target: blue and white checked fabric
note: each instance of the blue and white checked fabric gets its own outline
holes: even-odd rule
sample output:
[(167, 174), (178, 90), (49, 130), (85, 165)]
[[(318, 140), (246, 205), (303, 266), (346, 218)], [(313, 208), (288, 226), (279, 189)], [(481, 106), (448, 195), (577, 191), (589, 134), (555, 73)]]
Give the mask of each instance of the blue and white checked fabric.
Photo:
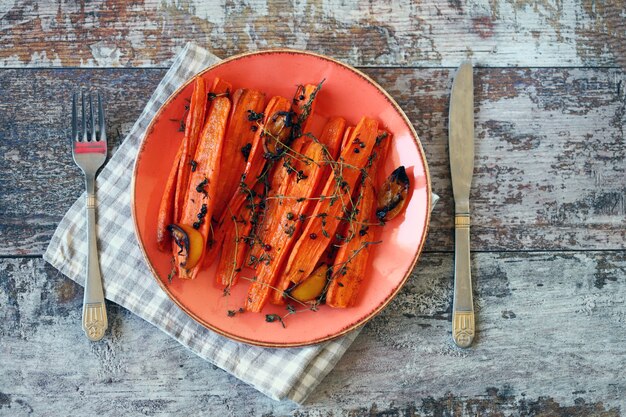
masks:
[[(152, 277), (136, 240), (131, 212), (131, 181), (133, 164), (146, 129), (154, 115), (171, 94), (185, 81), (219, 59), (204, 49), (190, 42), (179, 54), (147, 104), (143, 112), (124, 141), (97, 177), (97, 232), (99, 243), (101, 269), (106, 298), (126, 308), (168, 334), (196, 354), (253, 386), (266, 395), (277, 400), (289, 399), (301, 404), (335, 365), (360, 332), (356, 330), (342, 338), (310, 347), (278, 349), (256, 347), (232, 341), (206, 329), (188, 316), (168, 298)], [(66, 276), (84, 286), (86, 250), (86, 226), (83, 195), (73, 204), (60, 223), (44, 255), (44, 259)]]

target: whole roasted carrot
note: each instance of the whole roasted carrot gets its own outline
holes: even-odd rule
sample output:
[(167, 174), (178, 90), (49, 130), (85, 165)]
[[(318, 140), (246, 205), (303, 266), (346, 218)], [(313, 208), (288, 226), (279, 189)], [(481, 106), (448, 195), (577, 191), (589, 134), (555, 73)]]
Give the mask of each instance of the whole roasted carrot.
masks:
[[(213, 98), (208, 114), (207, 120), (201, 133), (199, 143), (193, 159), (196, 163), (196, 168), (191, 174), (180, 223), (192, 226), (199, 230), (206, 243), (209, 233), (210, 221), (214, 208), (217, 189), (221, 154), (231, 103), (227, 96)], [(197, 266), (189, 270), (179, 266), (185, 262), (174, 248), (179, 278), (195, 278), (200, 267), (204, 251)]]
[(213, 216), (218, 219), (222, 216), (224, 209), (232, 196), (237, 189), (246, 165), (255, 134), (258, 129), (257, 122), (263, 115), (265, 95), (260, 91), (249, 89), (237, 89), (233, 95), (232, 100), (232, 108), (224, 143), (221, 160), (220, 175)]
[[(313, 213), (302, 234), (292, 250), (284, 273), (288, 279), (281, 281), (285, 283), (293, 282), (297, 283), (310, 275), (335, 233), (338, 226), (344, 210), (350, 206), (351, 194), (356, 185), (361, 173), (361, 169), (365, 167), (376, 142), (378, 124), (376, 120), (364, 116), (354, 129), (347, 147), (342, 150), (339, 161), (334, 167), (332, 174), (328, 179)], [(283, 291), (288, 287), (277, 287)]]
[(157, 242), (158, 248), (162, 251), (167, 251), (171, 250), (171, 242), (172, 242), (170, 233), (167, 229), (168, 225), (173, 224), (175, 188), (178, 170), (178, 162), (180, 159), (183, 149), (183, 143), (181, 143), (179, 147), (175, 158), (169, 173), (165, 188), (158, 212), (157, 223)]
[(185, 132), (182, 144), (182, 152), (178, 162), (178, 169), (175, 189), (174, 210), (173, 221), (179, 222), (182, 212), (184, 203), (184, 199), (187, 192), (190, 173), (193, 168), (192, 164), (192, 158), (196, 150), (200, 131), (204, 125), (206, 111), (207, 97), (206, 85), (205, 80), (201, 77), (197, 77), (189, 106), (189, 111), (186, 119), (185, 128)]
[(375, 181), (378, 170), (384, 163), (391, 140), (390, 135), (386, 132), (379, 132), (378, 139), (379, 143), (372, 154), (369, 165), (366, 169), (366, 176), (362, 178), (354, 211), (350, 218), (344, 233), (345, 243), (340, 245), (333, 264), (331, 278), (326, 295), (326, 304), (332, 307), (341, 308), (351, 307), (355, 304), (361, 284), (365, 276), (369, 258), (370, 248), (375, 239), (376, 230), (373, 226), (377, 223), (375, 219), (376, 199)]
[(282, 203), (272, 215), (274, 228), (268, 229), (266, 246), (267, 252), (267, 259), (263, 262), (259, 262), (256, 271), (256, 280), (252, 284), (249, 290), (245, 308), (250, 311), (260, 311), (267, 301), (274, 285), (287, 259), (292, 246), (296, 241), (303, 226), (302, 215), (306, 207), (314, 196), (317, 183), (325, 181), (325, 170), (334, 149), (338, 148), (345, 126), (345, 120), (339, 117), (330, 120), (325, 126), (319, 142), (309, 138), (307, 143), (302, 148), (303, 158), (299, 160), (297, 166), (302, 173), (299, 178), (296, 172), (291, 172), (284, 187), (285, 195), (275, 195), (276, 200), (282, 199)]
[[(264, 117), (260, 127), (256, 132), (245, 169), (240, 181), (239, 186), (230, 199), (227, 205), (232, 213), (238, 214), (255, 185), (263, 175), (263, 171), (266, 162), (264, 146), (263, 142), (265, 138), (265, 129), (272, 125), (272, 118), (281, 113), (288, 113), (290, 108), (290, 101), (283, 97), (274, 96), (267, 105), (264, 113)], [(221, 248), (228, 228), (228, 224), (231, 217), (230, 213), (225, 210), (215, 226), (213, 230), (214, 231), (213, 240), (204, 261), (205, 266), (209, 266), (217, 257)]]

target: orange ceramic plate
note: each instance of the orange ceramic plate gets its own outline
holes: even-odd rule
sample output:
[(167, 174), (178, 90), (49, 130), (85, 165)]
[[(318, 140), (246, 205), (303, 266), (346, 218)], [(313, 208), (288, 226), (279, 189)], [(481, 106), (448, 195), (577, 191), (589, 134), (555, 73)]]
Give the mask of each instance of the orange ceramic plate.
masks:
[(267, 313), (283, 315), (287, 312), (284, 306), (268, 305), (261, 314), (245, 313), (229, 317), (228, 311), (241, 307), (249, 285), (244, 279), (237, 284), (229, 296), (224, 296), (214, 279), (215, 267), (202, 272), (196, 280), (186, 281), (175, 278), (170, 285), (167, 278), (170, 268), (170, 255), (157, 250), (156, 235), (157, 213), (165, 182), (182, 136), (174, 119), (181, 119), (187, 99), (191, 96), (193, 85), (190, 80), (172, 95), (156, 115), (141, 146), (135, 166), (132, 204), (137, 236), (148, 264), (161, 287), (184, 311), (204, 326), (232, 339), (256, 345), (278, 347), (301, 346), (322, 342), (339, 336), (365, 323), (387, 305), (405, 283), (419, 256), (426, 237), (430, 208), (430, 181), (425, 156), (415, 132), (406, 116), (392, 98), (372, 80), (356, 69), (324, 56), (292, 50), (271, 50), (235, 56), (205, 70), (200, 74), (211, 82), (216, 76), (231, 82), (234, 88), (245, 87), (263, 90), (268, 96), (281, 95), (291, 99), (297, 84), (314, 83), (325, 80), (317, 104), (314, 125), (320, 125), (330, 116), (341, 115), (353, 126), (364, 115), (376, 118), (393, 134), (393, 145), (383, 173), (386, 177), (397, 165), (404, 165), (411, 180), (410, 200), (404, 213), (386, 225), (381, 235), (382, 243), (374, 247), (367, 277), (362, 286), (357, 306), (346, 309), (333, 309), (324, 305), (316, 312), (307, 311), (286, 317), (284, 329), (279, 322), (268, 323), (265, 319)]

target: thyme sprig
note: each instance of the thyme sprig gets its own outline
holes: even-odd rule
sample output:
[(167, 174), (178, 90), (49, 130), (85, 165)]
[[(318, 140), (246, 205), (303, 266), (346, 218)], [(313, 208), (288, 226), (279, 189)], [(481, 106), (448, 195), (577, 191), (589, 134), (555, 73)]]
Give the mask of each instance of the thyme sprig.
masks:
[[(227, 208), (234, 224), (235, 234), (235, 252), (238, 252), (239, 244), (240, 240), (239, 233), (237, 217), (233, 215), (231, 208), (227, 204)], [(232, 262), (232, 266), (227, 286), (225, 290), (226, 291), (230, 292), (230, 287), (231, 289), (236, 273), (237, 265), (237, 261), (236, 256)]]

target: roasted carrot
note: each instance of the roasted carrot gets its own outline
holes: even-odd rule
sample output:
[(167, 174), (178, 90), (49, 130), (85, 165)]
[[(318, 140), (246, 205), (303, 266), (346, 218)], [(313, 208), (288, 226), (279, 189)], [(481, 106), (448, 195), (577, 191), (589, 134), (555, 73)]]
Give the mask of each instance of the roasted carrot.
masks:
[(157, 223), (157, 240), (158, 248), (162, 251), (169, 251), (171, 248), (171, 242), (172, 242), (170, 233), (167, 229), (167, 226), (173, 223), (174, 205), (175, 189), (178, 170), (178, 162), (183, 150), (183, 143), (181, 142), (175, 158), (169, 173), (165, 188), (158, 212)]
[(207, 99), (211, 100), (219, 96), (228, 96), (232, 90), (232, 85), (228, 82), (216, 76), (213, 83), (209, 94)]
[[(277, 206), (291, 203), (294, 201), (283, 201), (275, 196), (288, 195), (297, 195), (288, 189), (293, 186), (293, 180), (297, 182), (307, 177), (304, 167), (311, 162), (305, 159), (305, 155), (285, 156), (285, 160), (282, 165), (277, 167), (277, 171), (272, 179), (272, 189), (266, 201), (265, 217), (259, 227), (261, 231), (256, 235), (262, 243), (265, 239), (264, 235), (275, 229), (280, 221), (276, 214)], [(333, 117), (325, 124), (319, 141), (326, 149), (319, 160), (325, 162), (324, 169), (320, 174), (324, 179), (330, 174), (332, 167), (328, 160), (336, 161), (342, 140), (341, 135), (337, 132), (345, 129), (345, 120), (340, 117)], [(258, 259), (262, 250), (262, 244), (256, 244), (251, 249), (249, 258)], [(303, 214), (310, 215), (315, 206), (316, 200), (307, 200)], [(302, 151), (302, 143), (308, 144), (312, 140), (310, 136), (303, 136), (296, 140), (300, 154)], [(310, 195), (318, 196), (325, 185), (325, 181), (316, 181), (316, 187)], [(289, 179), (290, 174), (293, 178)]]
[[(280, 154), (285, 152), (289, 142), (290, 144), (293, 131), (292, 113), (288, 112), (275, 112), (267, 121), (262, 128), (263, 141), (265, 153), (264, 158), (267, 160), (263, 169), (261, 191), (264, 195), (267, 191), (268, 183), (271, 181), (269, 177), (273, 171), (273, 167), (276, 162), (282, 159)], [(229, 260), (220, 262), (221, 265), (230, 264), (236, 264), (238, 259), (243, 259), (250, 246), (238, 245), (233, 254), (222, 253), (222, 259), (226, 256), (233, 257)], [(251, 241), (252, 245), (257, 240), (256, 235), (258, 232), (257, 221), (255, 221), (252, 229), (252, 233), (255, 238)], [(233, 231), (232, 227), (228, 230)]]
[(257, 208), (261, 200), (262, 184), (257, 184), (254, 195), (248, 199), (249, 208), (241, 210), (241, 214), (237, 217), (227, 206), (226, 211), (232, 215), (227, 226), (228, 232), (223, 242), (222, 252), (216, 274), (216, 278), (217, 282), (227, 288), (236, 284), (238, 275), (244, 263), (245, 250), (241, 249), (248, 246), (251, 238), (250, 232), (258, 214)]
[(189, 110), (185, 124), (185, 132), (182, 145), (182, 152), (178, 162), (178, 169), (175, 188), (174, 211), (173, 219), (175, 223), (180, 220), (183, 208), (185, 196), (187, 192), (190, 173), (192, 168), (191, 163), (192, 159), (197, 147), (199, 133), (203, 126), (206, 112), (207, 96), (205, 80), (201, 77), (197, 77), (190, 103), (189, 104)]
[(249, 289), (245, 309), (252, 311), (260, 311), (267, 301), (274, 285), (287, 259), (292, 246), (296, 242), (303, 224), (301, 216), (313, 197), (318, 182), (325, 182), (326, 168), (333, 151), (338, 148), (345, 128), (345, 120), (339, 117), (330, 120), (325, 126), (319, 142), (309, 139), (302, 147), (303, 158), (297, 161), (297, 168), (303, 172), (299, 177), (297, 172), (291, 172), (283, 189), (285, 194), (275, 196), (276, 200), (282, 199), (282, 204), (277, 205), (272, 217), (275, 221), (266, 235), (267, 262), (258, 262), (256, 272), (256, 279)]
[[(354, 129), (353, 125), (345, 127), (345, 122), (344, 124), (344, 131), (343, 136), (333, 137), (333, 141), (322, 141), (326, 148), (326, 159), (330, 159), (333, 161), (337, 161), (341, 150), (344, 146), (343, 142), (348, 140), (347, 139)], [(307, 203), (306, 214), (311, 215), (318, 201), (312, 200)], [(332, 164), (327, 164), (323, 173), (323, 178), (328, 178), (333, 170)], [(313, 195), (320, 195), (322, 192), (325, 185), (325, 181), (320, 181), (318, 184), (318, 188), (315, 190)], [(330, 123), (336, 118), (331, 118)]]
[(309, 132), (309, 127), (312, 120), (310, 116), (313, 114), (317, 103), (316, 97), (321, 88), (323, 81), (316, 85), (311, 84), (299, 85), (293, 100), (292, 111), (296, 114), (298, 130), (294, 136), (296, 138)]
[(350, 137), (354, 129), (354, 127), (347, 127), (345, 133), (343, 139), (342, 138), (341, 149), (342, 149), (346, 148), (348, 145)]
[[(215, 204), (222, 146), (231, 105), (230, 99), (225, 96), (213, 98), (206, 122), (200, 136), (199, 143), (193, 159), (196, 163), (196, 169), (190, 175), (189, 184), (180, 221), (180, 223), (192, 226), (200, 231), (206, 243), (208, 238), (211, 219)], [(180, 266), (184, 261), (174, 249), (179, 278), (195, 278), (202, 262), (190, 270), (184, 268)], [(204, 258), (206, 250), (202, 254)]]
[[(321, 258), (319, 262), (327, 264), (332, 265), (337, 251), (337, 247), (335, 245), (340, 243), (336, 236), (342, 233), (338, 233), (328, 246)], [(346, 127), (341, 143), (340, 149), (344, 149), (347, 145), (353, 130), (354, 130), (354, 126)], [(309, 210), (305, 215), (310, 216), (316, 205), (309, 205)], [(325, 186), (325, 182), (318, 184), (319, 186), (324, 187)], [(338, 229), (339, 232), (343, 232), (341, 224)], [(321, 189), (315, 194), (321, 194)], [(276, 299), (275, 295), (272, 300)]]
[(295, 172), (299, 175), (301, 170), (294, 168), (298, 159), (298, 154), (302, 154), (302, 146), (310, 140), (302, 135), (310, 135), (309, 128), (313, 113), (317, 102), (316, 98), (323, 82), (316, 84), (299, 85), (292, 101), (292, 113), (290, 123), (294, 125), (289, 145), (289, 151), (284, 154), (280, 160), (271, 167), (270, 176), (271, 180), (266, 203), (266, 209), (260, 222), (255, 229), (256, 242), (251, 245), (246, 258), (251, 259), (258, 259), (263, 251), (263, 244), (267, 231), (272, 229), (270, 224), (273, 219), (274, 206), (279, 203), (271, 198), (277, 194), (284, 193), (284, 188), (287, 184), (287, 178), (290, 173)]
[(310, 275), (337, 230), (343, 212), (349, 205), (352, 192), (361, 173), (361, 169), (365, 167), (376, 142), (378, 127), (378, 122), (372, 118), (363, 117), (355, 128), (346, 147), (343, 148), (339, 159), (326, 183), (312, 216), (290, 254), (284, 274), (286, 278), (281, 281), (282, 286), (277, 287), (282, 291), (286, 290), (290, 281), (296, 283)]
[(344, 233), (345, 243), (341, 244), (339, 248), (333, 264), (331, 278), (326, 295), (326, 304), (332, 307), (343, 308), (353, 306), (356, 302), (359, 289), (367, 268), (370, 250), (376, 230), (372, 227), (375, 223), (376, 197), (375, 182), (378, 169), (384, 163), (391, 140), (387, 132), (378, 132), (379, 143), (372, 154), (369, 165), (366, 169), (366, 176), (362, 178), (354, 211), (354, 215), (348, 223)]
[(232, 96), (232, 108), (222, 153), (219, 184), (216, 199), (216, 204), (213, 216), (218, 220), (222, 215), (223, 211), (230, 198), (236, 190), (241, 179), (241, 175), (244, 171), (255, 133), (258, 129), (257, 121), (259, 117), (263, 117), (262, 113), (264, 106), (265, 94), (259, 91), (250, 89), (238, 89)]
[[(278, 205), (283, 203), (275, 199), (276, 195), (284, 194), (288, 185), (288, 176), (291, 171), (297, 175), (304, 175), (297, 172), (295, 168), (295, 162), (287, 156), (283, 156), (283, 158), (271, 168), (270, 175), (270, 184), (266, 201), (264, 203), (266, 208), (262, 213), (258, 223), (255, 228), (254, 235), (255, 239), (249, 247), (246, 257), (252, 264), (256, 264), (254, 260), (259, 258), (263, 254), (267, 232), (271, 230), (275, 221), (275, 214)], [(302, 153), (303, 142), (311, 141), (306, 137), (301, 136), (294, 141), (291, 146), (292, 152)]]
[[(326, 183), (326, 181), (331, 174), (336, 163), (340, 149), (340, 145), (343, 141), (341, 131), (346, 131), (352, 127), (345, 128), (345, 121), (339, 117), (331, 118), (325, 126), (322, 134), (320, 138), (320, 143), (324, 146), (321, 150), (323, 154), (322, 158), (326, 163), (319, 173), (319, 179), (310, 196), (314, 197), (305, 200), (303, 205), (298, 214), (300, 220), (301, 226), (311, 218), (314, 210), (318, 203), (318, 199)], [(290, 284), (285, 275), (278, 271), (276, 281), (276, 287), (281, 289), (272, 289), (270, 301), (274, 304), (282, 304), (285, 300), (283, 295), (285, 290)], [(292, 196), (300, 195), (302, 191), (297, 188), (297, 180), (296, 185), (292, 185), (287, 191), (287, 195)], [(304, 161), (298, 161), (297, 169), (303, 169)], [(294, 237), (290, 250), (293, 245), (299, 237), (299, 234)], [(293, 199), (288, 199), (286, 204), (293, 204)], [(322, 224), (326, 224), (326, 219), (322, 216)], [(282, 210), (285, 212), (289, 210), (289, 205)], [(286, 261), (288, 253), (284, 255)]]
[[(289, 112), (290, 106), (290, 101), (283, 97), (275, 96), (270, 101), (266, 107), (262, 124), (255, 134), (250, 152), (243, 175), (241, 176), (239, 186), (230, 199), (227, 205), (232, 213), (239, 213), (246, 200), (249, 196), (250, 192), (263, 174), (263, 170), (266, 163), (264, 146), (263, 142), (266, 138), (265, 131), (271, 123), (272, 118), (280, 113), (285, 113)], [(207, 254), (204, 265), (209, 266), (217, 257), (222, 246), (228, 227), (228, 220), (232, 217), (226, 209), (213, 229), (214, 232), (212, 245)]]

